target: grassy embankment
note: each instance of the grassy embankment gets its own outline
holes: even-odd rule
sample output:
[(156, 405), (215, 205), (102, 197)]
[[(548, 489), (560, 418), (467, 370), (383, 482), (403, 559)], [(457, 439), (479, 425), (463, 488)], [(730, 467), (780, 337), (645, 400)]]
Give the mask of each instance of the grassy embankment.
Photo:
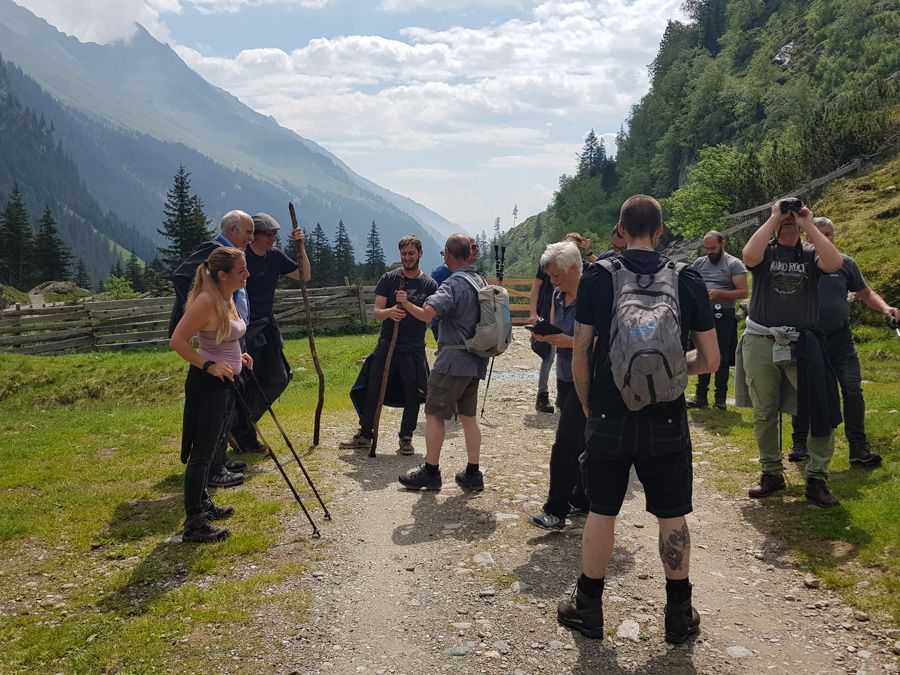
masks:
[[(200, 547), (166, 542), (179, 531), (183, 517), (179, 455), (184, 364), (172, 352), (161, 351), (129, 354), (86, 354), (49, 357), (0, 356), (0, 561), (0, 671), (141, 671), (207, 668), (209, 651), (244, 659), (264, 646), (249, 625), (259, 613), (283, 610), (300, 622), (309, 599), (299, 593), (277, 592), (278, 581), (300, 573), (328, 544), (309, 541), (305, 520), (296, 532), (284, 532), (283, 518), (299, 511), (284, 483), (265, 458), (254, 456), (250, 480), (241, 488), (218, 492), (217, 501), (234, 505), (237, 513), (228, 523), (233, 536), (224, 543)], [(355, 362), (372, 348), (372, 336), (322, 338), (317, 343), (328, 381), (324, 424), (350, 421), (347, 393), (357, 371)], [(280, 417), (300, 453), (310, 441), (317, 382), (305, 340), (289, 341), (285, 350), (295, 369), (304, 367), (279, 403)], [(321, 449), (306, 459), (320, 490), (327, 493), (328, 474), (315, 471), (326, 459)], [(298, 489), (314, 503), (294, 462), (281, 443), (276, 445)], [(280, 440), (271, 420), (264, 421), (265, 436), (274, 443)]]
[[(866, 425), (872, 449), (885, 457), (883, 466), (873, 470), (850, 468), (843, 426), (836, 431), (836, 452), (832, 467), (831, 486), (843, 505), (827, 512), (805, 504), (802, 478), (796, 466), (788, 469), (788, 495), (767, 500), (763, 508), (746, 508), (745, 516), (763, 533), (782, 543), (833, 588), (864, 608), (888, 615), (900, 625), (900, 404), (900, 341), (875, 312), (859, 303), (854, 309), (855, 321), (867, 320), (871, 325), (857, 325), (855, 330), (861, 362), (867, 408)], [(864, 176), (832, 184), (812, 208), (817, 215), (827, 215), (835, 221), (837, 246), (856, 259), (870, 286), (883, 295), (890, 304), (900, 305), (900, 158)], [(718, 451), (708, 452), (703, 456), (724, 471), (720, 487), (731, 494), (743, 493), (755, 480), (759, 470), (750, 410), (729, 409), (725, 414), (714, 410), (692, 411), (692, 420), (722, 438)], [(790, 447), (791, 419), (784, 417), (784, 446)]]

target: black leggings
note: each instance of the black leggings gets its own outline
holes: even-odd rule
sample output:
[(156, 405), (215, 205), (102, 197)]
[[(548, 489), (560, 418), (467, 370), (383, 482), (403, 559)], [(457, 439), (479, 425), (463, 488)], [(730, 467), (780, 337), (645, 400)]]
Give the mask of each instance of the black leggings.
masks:
[(579, 399), (572, 383), (557, 379), (558, 400), (560, 408), (560, 417), (556, 434), (556, 440), (551, 449), (550, 468), (550, 485), (544, 511), (559, 518), (565, 518), (569, 513), (572, 506), (588, 509), (589, 503), (582, 484), (579, 458), (584, 449), (585, 429), (586, 419)]
[(206, 491), (209, 467), (217, 446), (223, 442), (223, 438), (227, 433), (234, 406), (234, 396), (230, 382), (223, 382), (191, 365), (185, 386), (185, 393), (188, 405), (191, 411), (191, 420), (184, 423), (191, 423), (191, 450), (187, 459), (184, 480), (184, 500), (186, 516), (190, 518), (203, 512), (203, 502), (207, 498)]

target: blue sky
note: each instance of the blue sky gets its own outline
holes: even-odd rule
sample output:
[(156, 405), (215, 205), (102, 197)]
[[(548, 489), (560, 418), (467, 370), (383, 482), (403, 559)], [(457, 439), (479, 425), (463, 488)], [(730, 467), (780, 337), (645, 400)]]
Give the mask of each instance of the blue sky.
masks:
[(561, 173), (572, 171), (585, 133), (592, 128), (610, 143), (627, 115), (649, 86), (646, 67), (654, 57), (667, 20), (683, 18), (676, 0), (267, 0), (16, 0), (64, 31), (86, 41), (107, 42), (130, 38), (136, 21), (174, 48), (185, 62), (209, 81), (231, 92), (249, 106), (330, 150), (365, 177), (426, 205), (471, 232), (489, 228), (498, 215), (504, 229), (512, 225), (512, 208), (517, 203), (520, 220), (543, 209), (551, 199)]

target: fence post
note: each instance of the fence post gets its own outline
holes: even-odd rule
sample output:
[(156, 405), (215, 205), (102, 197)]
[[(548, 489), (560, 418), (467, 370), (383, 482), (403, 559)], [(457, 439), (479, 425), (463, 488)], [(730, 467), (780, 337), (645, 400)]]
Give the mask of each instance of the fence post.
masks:
[(358, 299), (358, 303), (360, 319), (361, 324), (367, 322), (366, 305), (363, 290), (362, 284), (356, 284), (356, 291)]

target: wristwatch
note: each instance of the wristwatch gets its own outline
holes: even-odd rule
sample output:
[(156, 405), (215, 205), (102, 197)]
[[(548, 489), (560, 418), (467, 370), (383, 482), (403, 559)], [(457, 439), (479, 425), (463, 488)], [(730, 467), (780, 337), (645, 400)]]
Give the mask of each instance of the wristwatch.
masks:
[(216, 362), (209, 360), (203, 364), (202, 369), (203, 373), (208, 373), (209, 368), (213, 365), (215, 365)]

